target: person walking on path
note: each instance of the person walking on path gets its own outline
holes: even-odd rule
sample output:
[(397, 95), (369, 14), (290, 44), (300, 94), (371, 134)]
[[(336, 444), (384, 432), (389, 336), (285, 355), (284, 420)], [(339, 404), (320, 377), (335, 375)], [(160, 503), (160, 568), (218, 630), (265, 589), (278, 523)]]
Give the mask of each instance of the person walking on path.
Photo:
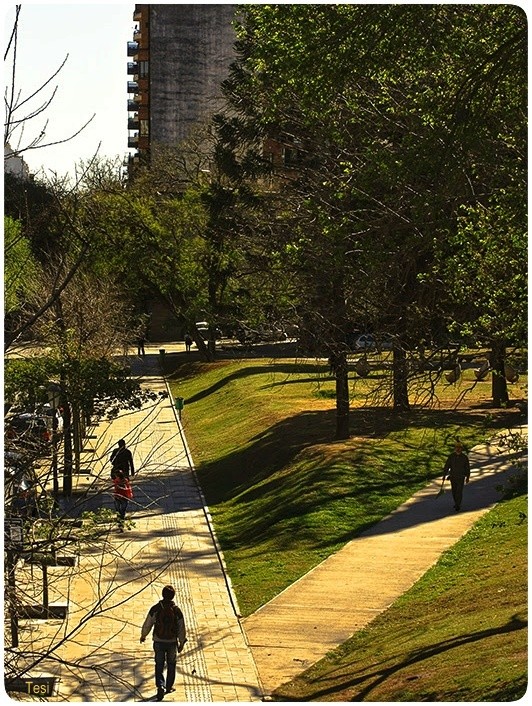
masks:
[(470, 475), (470, 464), (468, 456), (464, 452), (462, 443), (457, 439), (454, 452), (449, 455), (444, 466), (443, 475), (443, 481), (448, 477), (451, 483), (451, 487), (455, 510), (459, 511), (461, 507), (464, 483), (469, 483)]
[(118, 522), (120, 531), (124, 532), (125, 515), (129, 501), (133, 496), (132, 489), (129, 480), (121, 470), (117, 470), (113, 479), (114, 489), (114, 502), (118, 515)]
[(186, 334), (184, 340), (186, 348), (186, 352), (189, 353), (190, 353), (193, 341), (190, 335), (188, 334)]
[(111, 478), (114, 479), (117, 470), (122, 471), (126, 477), (133, 476), (134, 474), (134, 465), (131, 451), (126, 446), (125, 439), (120, 439), (118, 442), (118, 446), (113, 449), (110, 458), (111, 466), (112, 464)]
[[(157, 691), (157, 700), (161, 701), (166, 693), (173, 691), (176, 669), (177, 654), (182, 652), (186, 641), (186, 628), (183, 614), (180, 608), (174, 603), (175, 589), (167, 584), (162, 591), (162, 600), (150, 609), (142, 626), (140, 642), (143, 643), (153, 627), (153, 643), (155, 662), (155, 679)], [(165, 662), (167, 670), (166, 681), (164, 675)]]
[(139, 335), (137, 339), (137, 355), (144, 358), (145, 356), (145, 340), (146, 340), (144, 335)]

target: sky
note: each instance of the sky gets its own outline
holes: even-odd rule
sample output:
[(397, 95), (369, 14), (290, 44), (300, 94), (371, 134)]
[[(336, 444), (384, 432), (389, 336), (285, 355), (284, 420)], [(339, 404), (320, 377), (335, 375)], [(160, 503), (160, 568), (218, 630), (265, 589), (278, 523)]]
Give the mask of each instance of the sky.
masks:
[[(73, 174), (81, 161), (86, 162), (97, 152), (99, 156), (113, 158), (117, 156), (123, 159), (129, 152), (127, 145), (127, 80), (127, 42), (133, 39), (133, 13), (135, 4), (130, 2), (58, 3), (33, 3), (21, 5), (19, 24), (15, 87), (21, 98), (26, 99), (52, 76), (67, 56), (66, 64), (50, 85), (20, 111), (20, 117), (25, 117), (48, 100), (57, 85), (57, 93), (45, 113), (26, 122), (25, 133), (19, 142), (22, 148), (45, 128), (45, 143), (63, 139), (75, 133), (95, 114), (94, 118), (81, 134), (64, 144), (25, 151), (23, 157), (32, 173), (44, 172), (46, 176)], [(15, 5), (4, 6), (4, 53), (13, 24)], [(4, 88), (10, 85), (11, 61), (4, 61)], [(13, 139), (10, 146), (17, 148), (17, 139)]]
[[(22, 100), (27, 98), (51, 77), (68, 55), (65, 66), (46, 89), (26, 105), (27, 112), (20, 111), (20, 117), (24, 117), (43, 104), (57, 86), (55, 98), (43, 115), (26, 122), (25, 133), (19, 142), (12, 140), (11, 148), (24, 147), (45, 128), (45, 138), (42, 144), (64, 139), (75, 133), (95, 114), (91, 123), (82, 133), (65, 144), (39, 148), (24, 152), (23, 156), (32, 174), (57, 175), (74, 175), (76, 166), (91, 159), (96, 153), (103, 158), (125, 158), (128, 153), (127, 108), (127, 42), (133, 39), (133, 14), (135, 3), (77, 2), (54, 3), (39, 1), (21, 5), (15, 87)], [(3, 5), (4, 52), (13, 26), (15, 4)], [(9, 86), (12, 62), (4, 61), (4, 87)]]

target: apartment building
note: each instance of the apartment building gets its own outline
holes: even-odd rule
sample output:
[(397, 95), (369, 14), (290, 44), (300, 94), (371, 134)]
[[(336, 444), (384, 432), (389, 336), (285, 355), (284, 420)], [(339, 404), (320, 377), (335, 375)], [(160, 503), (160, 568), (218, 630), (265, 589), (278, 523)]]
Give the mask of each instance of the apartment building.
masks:
[(132, 19), (136, 24), (133, 36), (127, 47), (128, 59), (128, 147), (136, 150), (129, 162), (134, 164), (148, 158), (156, 146), (175, 146), (188, 137), (194, 126), (206, 121), (221, 106), (221, 83), (227, 77), (230, 64), (233, 59), (235, 34), (232, 24), (236, 9), (236, 5), (184, 4), (136, 4)]

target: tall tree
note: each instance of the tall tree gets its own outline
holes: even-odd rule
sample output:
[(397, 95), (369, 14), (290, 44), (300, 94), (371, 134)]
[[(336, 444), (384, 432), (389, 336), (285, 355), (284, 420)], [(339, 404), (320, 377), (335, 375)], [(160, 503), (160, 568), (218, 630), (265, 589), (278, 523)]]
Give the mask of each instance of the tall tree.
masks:
[[(385, 326), (394, 335), (394, 408), (409, 409), (406, 356), (411, 345), (426, 339), (429, 330), (453, 318), (452, 304), (443, 274), (436, 266), (436, 244), (457, 231), (460, 207), (485, 202), (501, 185), (516, 177), (511, 142), (522, 140), (518, 117), (523, 111), (523, 88), (526, 84), (523, 61), (527, 27), (523, 12), (513, 6), (474, 6), (350, 5), (316, 6), (285, 5), (281, 6), (248, 6), (240, 31), (239, 58), (226, 88), (231, 105), (243, 124), (242, 133), (257, 142), (273, 137), (284, 157), (285, 192), (308, 237), (306, 254), (308, 303), (328, 317), (330, 306), (346, 320), (364, 321), (373, 327)], [(334, 321), (335, 346), (345, 344), (345, 331)], [(308, 281), (321, 282), (319, 298)], [(299, 245), (297, 228), (289, 233)], [(327, 261), (322, 244), (330, 242)], [(346, 435), (345, 423), (336, 433)], [(343, 271), (339, 290), (338, 272)]]

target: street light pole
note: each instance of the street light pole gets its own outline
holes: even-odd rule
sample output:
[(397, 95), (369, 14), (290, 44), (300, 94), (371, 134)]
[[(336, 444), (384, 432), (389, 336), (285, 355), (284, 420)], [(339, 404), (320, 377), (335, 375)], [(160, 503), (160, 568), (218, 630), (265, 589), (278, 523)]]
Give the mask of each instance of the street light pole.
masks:
[(51, 382), (47, 387), (48, 399), (51, 406), (53, 414), (52, 421), (52, 462), (53, 484), (53, 489), (54, 497), (57, 497), (59, 493), (58, 470), (57, 447), (58, 425), (57, 413), (61, 390), (60, 386), (56, 383)]

